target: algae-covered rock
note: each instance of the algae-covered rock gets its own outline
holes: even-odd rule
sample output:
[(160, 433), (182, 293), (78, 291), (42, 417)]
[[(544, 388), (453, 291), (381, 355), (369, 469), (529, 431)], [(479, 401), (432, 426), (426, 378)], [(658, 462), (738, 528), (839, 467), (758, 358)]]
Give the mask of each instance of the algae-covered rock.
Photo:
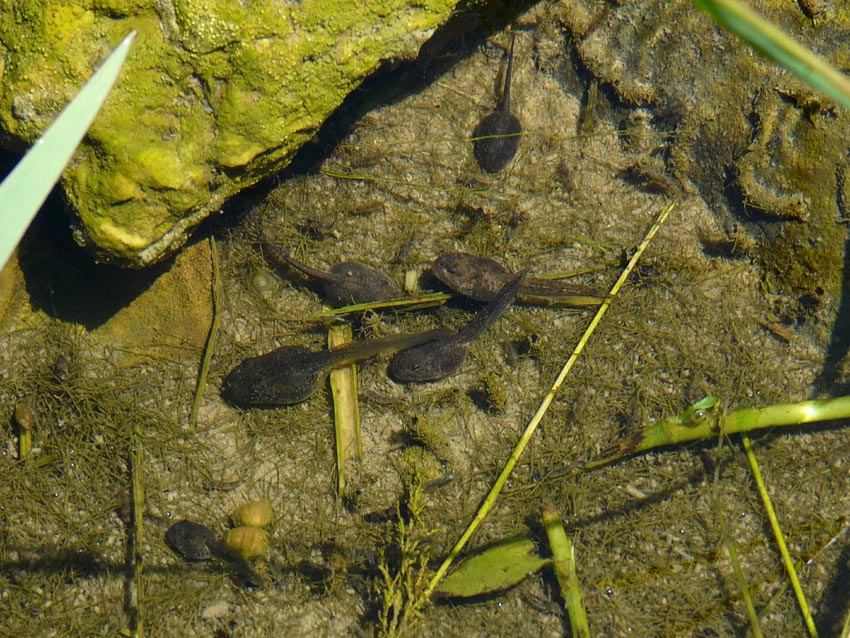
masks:
[[(642, 150), (650, 157), (664, 156), (671, 171), (696, 187), (725, 222), (729, 245), (739, 252), (743, 244), (735, 237), (740, 226), (746, 230), (752, 256), (765, 268), (768, 284), (779, 290), (814, 297), (839, 291), (845, 229), (834, 222), (847, 214), (842, 193), (847, 191), (846, 152), (850, 129), (850, 115), (814, 93), (768, 59), (756, 54), (742, 41), (713, 23), (709, 17), (686, 0), (639, 0), (624, 3), (589, 0), (563, 0), (563, 19), (585, 66), (625, 102), (638, 108), (644, 135), (658, 141)], [(780, 3), (773, 0), (759, 4), (759, 10), (796, 40), (820, 53), (839, 69), (847, 69), (850, 58), (846, 44), (850, 35), (850, 13), (833, 11), (831, 2)], [(625, 131), (633, 143), (635, 131)]]
[(351, 90), (383, 60), (410, 56), (452, 9), (454, 0), (431, 0), (409, 3), (399, 0), (374, 0), (353, 5), (332, 0), (310, 0), (299, 3), (263, 0), (246, 3), (233, 0), (180, 0), (152, 3), (130, 0), (32, 0), (0, 13), (0, 130), (7, 143), (18, 148), (32, 143), (115, 45), (131, 30), (139, 32), (122, 76), (63, 179), (65, 193), (74, 210), (76, 238), (103, 259), (139, 266), (151, 264), (183, 244), (190, 230), (236, 192), (287, 165), (296, 150), (305, 143)]

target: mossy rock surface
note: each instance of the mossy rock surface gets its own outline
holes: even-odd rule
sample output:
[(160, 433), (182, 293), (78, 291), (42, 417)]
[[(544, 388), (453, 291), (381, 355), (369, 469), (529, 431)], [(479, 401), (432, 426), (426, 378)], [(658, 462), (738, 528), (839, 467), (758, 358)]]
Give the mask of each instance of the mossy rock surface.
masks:
[(0, 49), (5, 62), (0, 68), (0, 128), (7, 143), (19, 149), (32, 144), (108, 53), (132, 29), (139, 33), (117, 86), (63, 178), (64, 190), (72, 207), (77, 241), (91, 248), (101, 259), (137, 266), (151, 265), (183, 244), (192, 228), (237, 192), (286, 166), (298, 148), (312, 138), (324, 120), (382, 60), (415, 56), (419, 46), (447, 16), (455, 4), (452, 0), (431, 0), (413, 3), (395, 0), (375, 0), (358, 6), (326, 0), (287, 4), (271, 0), (243, 3), (226, 0), (180, 0), (154, 4), (121, 0), (63, 2), (45, 0), (17, 5), (0, 17)]
[[(647, 0), (625, 3), (568, 0), (563, 3), (565, 21), (577, 45), (577, 53), (590, 72), (627, 103), (645, 110), (639, 126), (626, 126), (627, 131), (669, 135), (669, 144), (643, 150), (668, 160), (668, 166), (698, 190), (724, 222), (728, 243), (739, 243), (744, 229), (750, 255), (766, 269), (769, 286), (777, 292), (792, 292), (809, 298), (839, 291), (845, 229), (834, 222), (848, 213), (841, 210), (846, 179), (846, 141), (850, 135), (850, 116), (718, 26), (689, 2)], [(823, 55), (840, 70), (848, 67), (847, 41), (850, 34), (849, 16), (832, 2), (788, 4), (769, 1), (757, 3), (757, 9), (799, 42)]]

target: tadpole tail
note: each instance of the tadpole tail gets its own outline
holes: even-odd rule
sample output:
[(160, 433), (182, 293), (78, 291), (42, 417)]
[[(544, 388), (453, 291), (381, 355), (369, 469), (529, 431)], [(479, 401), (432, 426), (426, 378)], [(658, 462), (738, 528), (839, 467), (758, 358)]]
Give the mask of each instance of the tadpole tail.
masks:
[(500, 101), (498, 105), (498, 110), (509, 111), (510, 109), (510, 94), (512, 74), (512, 69), (514, 49), (515, 39), (515, 32), (512, 31), (511, 38), (512, 36), (508, 59), (508, 63), (505, 76), (505, 82)]
[(501, 289), (498, 294), (485, 308), (480, 311), (462, 328), (457, 333), (458, 341), (466, 345), (470, 344), (500, 318), (516, 297), (528, 271), (527, 269), (521, 271), (506, 283)]
[(262, 231), (260, 242), (266, 254), (266, 258), (272, 266), (279, 268), (287, 268), (296, 270), (304, 275), (320, 280), (328, 280), (328, 273), (308, 266), (297, 261), (275, 242), (271, 238), (265, 231)]
[(408, 349), (432, 341), (445, 338), (450, 335), (451, 331), (445, 328), (437, 328), (414, 334), (402, 335), (395, 335), (383, 338), (348, 344), (322, 352), (334, 361), (334, 367), (339, 367), (372, 357), (383, 352), (399, 351)]

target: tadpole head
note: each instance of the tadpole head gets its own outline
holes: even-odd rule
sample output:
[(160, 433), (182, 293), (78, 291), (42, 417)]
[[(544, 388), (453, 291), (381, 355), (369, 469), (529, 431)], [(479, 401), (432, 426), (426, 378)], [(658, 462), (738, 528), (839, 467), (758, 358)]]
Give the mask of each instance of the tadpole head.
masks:
[(299, 346), (286, 346), (260, 356), (243, 359), (222, 381), (221, 395), (227, 401), (236, 405), (257, 407), (294, 404), (303, 401), (319, 388), (328, 372), (321, 364), (320, 355)]
[(255, 405), (260, 403), (264, 397), (260, 387), (257, 383), (258, 367), (255, 359), (245, 359), (226, 375), (222, 381), (221, 396), (230, 403), (238, 405)]
[(398, 383), (435, 381), (445, 377), (456, 371), (464, 361), (467, 351), (466, 347), (454, 341), (432, 341), (410, 349), (399, 352), (391, 360), (387, 368), (387, 375)]
[(369, 265), (357, 262), (342, 262), (333, 266), (330, 272), (332, 278), (322, 283), (322, 290), (327, 300), (335, 307), (340, 307), (352, 304), (370, 303), (390, 300), (401, 296), (401, 291), (397, 283), (380, 270)]

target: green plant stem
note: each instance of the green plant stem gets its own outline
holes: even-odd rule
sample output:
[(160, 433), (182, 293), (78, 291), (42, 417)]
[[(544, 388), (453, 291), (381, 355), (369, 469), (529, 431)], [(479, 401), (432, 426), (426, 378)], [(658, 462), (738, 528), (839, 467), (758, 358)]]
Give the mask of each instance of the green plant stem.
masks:
[[(736, 434), (771, 427), (794, 425), (850, 418), (850, 396), (805, 401), (791, 404), (779, 404), (758, 408), (746, 408), (723, 414), (716, 409), (717, 400), (712, 397), (707, 397), (681, 414), (665, 419), (626, 438), (619, 446), (618, 454), (589, 463), (585, 468), (589, 469), (617, 461), (626, 456), (658, 447), (713, 437), (721, 430), (726, 434)], [(694, 417), (698, 411), (701, 417), (698, 421)]]
[(821, 91), (846, 108), (850, 108), (850, 79), (828, 63), (825, 59), (799, 44), (786, 34), (746, 5), (736, 0), (693, 0), (694, 4), (709, 13), (715, 21), (731, 30), (754, 47), (792, 73), (815, 89)]
[(544, 504), (539, 508), (554, 560), (554, 569), (569, 618), (572, 638), (589, 638), (590, 634), (588, 619), (584, 605), (581, 585), (576, 572), (575, 554), (574, 546), (565, 531), (560, 517), (556, 509), (550, 505)]
[(749, 435), (744, 433), (741, 437), (758, 490), (769, 519), (773, 533), (789, 578), (810, 636), (816, 638), (818, 634), (797, 574), (770, 498), (765, 486)]
[(29, 429), (20, 428), (18, 438), (18, 460), (26, 460), (31, 456), (32, 450), (32, 442), (31, 433)]

